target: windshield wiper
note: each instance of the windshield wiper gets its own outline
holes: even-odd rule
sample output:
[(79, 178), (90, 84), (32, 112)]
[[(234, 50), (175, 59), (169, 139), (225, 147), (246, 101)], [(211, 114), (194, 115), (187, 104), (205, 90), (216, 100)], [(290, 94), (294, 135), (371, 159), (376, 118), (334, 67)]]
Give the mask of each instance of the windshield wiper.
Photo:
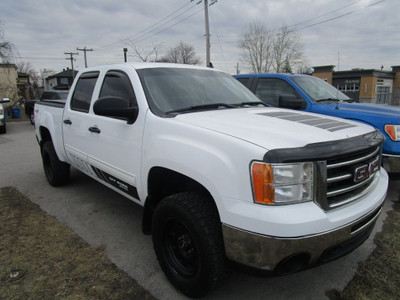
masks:
[(166, 112), (167, 116), (169, 114), (181, 113), (194, 111), (209, 110), (225, 108), (234, 108), (235, 106), (230, 104), (222, 103), (214, 103), (210, 104), (196, 105), (193, 106), (181, 108), (173, 110)]
[(325, 98), (323, 99), (319, 99), (315, 101), (317, 102), (332, 101), (336, 102), (340, 102), (341, 100), (334, 98)]
[(242, 102), (237, 104), (233, 104), (236, 106), (241, 107), (256, 106), (258, 105), (269, 106), (263, 102), (259, 101), (254, 101), (250, 102)]

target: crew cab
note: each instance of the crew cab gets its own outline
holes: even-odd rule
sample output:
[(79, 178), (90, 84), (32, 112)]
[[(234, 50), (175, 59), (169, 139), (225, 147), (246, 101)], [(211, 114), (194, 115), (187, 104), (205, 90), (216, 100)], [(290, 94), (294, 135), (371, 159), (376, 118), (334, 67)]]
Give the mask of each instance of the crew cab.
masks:
[(65, 104), (49, 102), (35, 103), (35, 131), (40, 148), (45, 176), (51, 185), (57, 186), (68, 183), (71, 166), (77, 169), (143, 207), (142, 229), (145, 234), (151, 234), (156, 256), (165, 275), (175, 287), (189, 297), (205, 296), (221, 284), (231, 261), (265, 271), (284, 274), (336, 259), (355, 249), (367, 239), (380, 213), (388, 188), (388, 175), (381, 167), (381, 149), (384, 138), (379, 131), (367, 125), (332, 117), (268, 107), (230, 75), (214, 69), (175, 64), (135, 64), (128, 63), (88, 68), (80, 71), (75, 79)]
[(377, 128), (385, 137), (385, 141), (383, 145), (384, 166), (386, 170), (395, 173), (400, 172), (400, 107), (391, 106), (383, 104), (356, 103), (349, 97), (326, 82), (314, 76), (298, 74), (242, 74), (233, 76), (242, 83), (254, 93), (265, 103), (273, 106), (311, 112), (326, 115), (334, 116), (367, 124)]

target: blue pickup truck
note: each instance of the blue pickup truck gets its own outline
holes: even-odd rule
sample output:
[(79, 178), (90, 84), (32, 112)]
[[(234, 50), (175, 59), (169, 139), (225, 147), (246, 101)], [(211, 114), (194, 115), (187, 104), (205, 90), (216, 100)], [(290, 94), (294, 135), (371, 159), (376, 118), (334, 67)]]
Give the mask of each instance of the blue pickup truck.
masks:
[(386, 140), (383, 146), (384, 167), (391, 172), (400, 172), (400, 107), (378, 104), (356, 103), (350, 98), (325, 81), (313, 76), (297, 74), (242, 74), (233, 76), (260, 98), (266, 104), (273, 106), (298, 110), (302, 110), (327, 115), (334, 116), (356, 121), (370, 125), (380, 130), (384, 135)]

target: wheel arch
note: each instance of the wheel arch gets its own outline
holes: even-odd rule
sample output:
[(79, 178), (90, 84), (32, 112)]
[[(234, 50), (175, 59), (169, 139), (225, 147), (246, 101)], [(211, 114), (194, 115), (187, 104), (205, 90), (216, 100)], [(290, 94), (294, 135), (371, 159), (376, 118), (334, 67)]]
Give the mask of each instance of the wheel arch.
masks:
[(202, 184), (190, 177), (170, 169), (162, 167), (154, 167), (149, 171), (148, 180), (148, 187), (147, 196), (144, 207), (142, 222), (142, 229), (144, 234), (151, 234), (151, 229), (152, 217), (155, 209), (159, 202), (166, 197), (177, 193), (186, 192), (193, 192), (205, 195), (215, 207), (218, 213), (217, 207), (210, 192)]
[(39, 129), (40, 137), (40, 142), (39, 142), (41, 149), (46, 142), (51, 141), (52, 141), (52, 139), (50, 131), (45, 127), (41, 126)]

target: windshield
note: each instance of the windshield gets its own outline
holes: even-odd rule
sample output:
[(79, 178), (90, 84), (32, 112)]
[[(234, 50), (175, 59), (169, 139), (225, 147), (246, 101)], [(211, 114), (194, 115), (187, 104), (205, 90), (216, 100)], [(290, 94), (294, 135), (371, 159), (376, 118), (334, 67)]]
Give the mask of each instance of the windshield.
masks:
[(328, 83), (316, 77), (310, 76), (300, 76), (298, 77), (293, 77), (293, 81), (315, 102), (327, 100), (352, 101), (349, 97)]
[(229, 75), (224, 73), (211, 70), (176, 68), (153, 68), (147, 69), (137, 70), (148, 100), (150, 108), (156, 115), (164, 116), (167, 114), (175, 112), (189, 112), (201, 109), (205, 110), (214, 109), (225, 109), (240, 106), (264, 104), (260, 100), (239, 82)]

